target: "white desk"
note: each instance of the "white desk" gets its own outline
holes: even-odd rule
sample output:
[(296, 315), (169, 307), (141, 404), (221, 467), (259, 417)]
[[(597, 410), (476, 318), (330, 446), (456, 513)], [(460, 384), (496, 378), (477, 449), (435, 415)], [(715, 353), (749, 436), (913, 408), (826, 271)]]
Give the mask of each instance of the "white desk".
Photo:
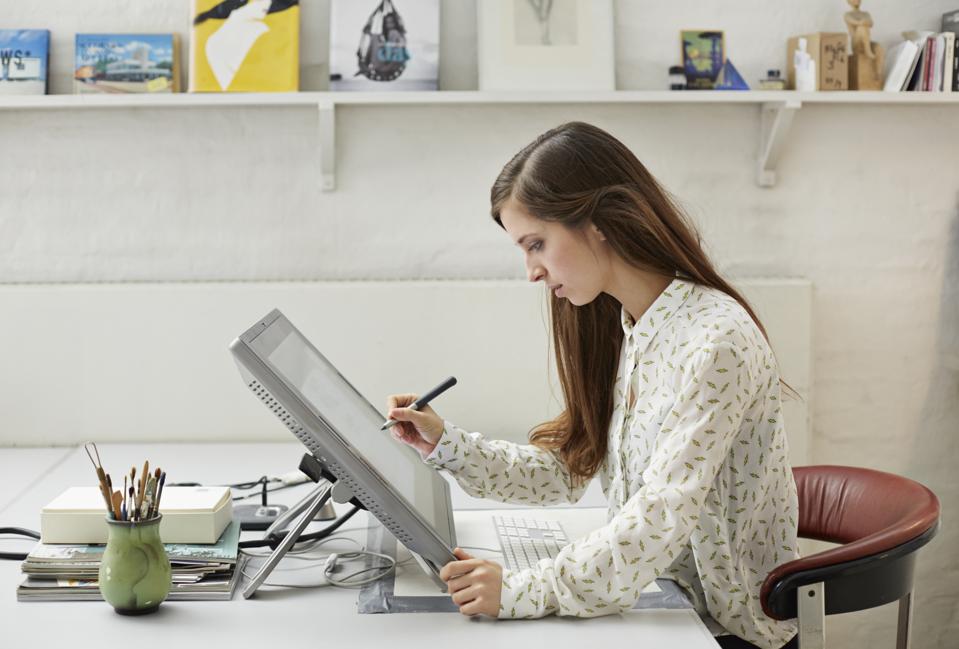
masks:
[[(488, 648), (492, 646), (553, 646), (557, 648), (611, 645), (625, 642), (639, 646), (671, 646), (694, 649), (718, 646), (693, 610), (648, 610), (584, 620), (551, 616), (538, 620), (502, 621), (485, 618), (468, 618), (455, 613), (361, 615), (356, 612), (356, 591), (321, 586), (313, 589), (262, 588), (253, 599), (243, 600), (239, 594), (231, 602), (165, 602), (155, 615), (132, 618), (120, 616), (102, 602), (16, 602), (15, 588), (22, 579), (18, 561), (0, 561), (0, 612), (3, 646), (53, 647), (58, 646), (116, 646), (128, 642), (139, 649), (208, 647), (220, 642), (231, 649), (279, 645), (313, 647), (335, 641), (358, 647), (412, 647), (425, 645)], [(295, 442), (290, 444), (180, 445), (101, 445), (100, 455), (106, 469), (115, 475), (144, 458), (168, 471), (168, 480), (213, 483), (247, 482), (264, 474), (277, 475), (296, 469), (304, 448)], [(39, 529), (39, 509), (67, 486), (93, 483), (94, 472), (83, 449), (0, 449), (0, 494), (19, 494), (13, 503), (0, 497), (0, 525)], [(292, 503), (309, 491), (309, 484), (271, 494), (270, 502)], [(367, 514), (361, 511), (342, 528), (364, 543)], [(455, 507), (504, 507), (500, 504), (478, 501), (453, 488)], [(3, 550), (18, 551), (28, 544), (0, 541)], [(322, 583), (322, 567), (306, 570)], [(585, 502), (598, 505), (595, 491)], [(268, 581), (280, 581), (282, 573), (275, 572)], [(337, 505), (338, 514), (346, 512), (345, 506)], [(342, 549), (353, 547), (344, 541)], [(328, 549), (340, 549), (331, 542)]]

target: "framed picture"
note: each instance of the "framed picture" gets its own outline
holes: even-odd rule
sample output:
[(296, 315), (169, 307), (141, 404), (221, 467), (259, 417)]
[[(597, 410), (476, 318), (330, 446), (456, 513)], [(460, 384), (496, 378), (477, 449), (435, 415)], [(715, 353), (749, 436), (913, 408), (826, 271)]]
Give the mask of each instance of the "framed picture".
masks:
[(681, 54), (687, 82), (687, 89), (713, 89), (725, 61), (724, 32), (717, 30), (682, 30), (681, 35)]
[(478, 66), (480, 90), (615, 90), (615, 79), (612, 0), (477, 0), (478, 20)]
[(437, 90), (439, 78), (439, 0), (332, 0), (331, 13), (330, 89), (336, 91), (402, 91)]

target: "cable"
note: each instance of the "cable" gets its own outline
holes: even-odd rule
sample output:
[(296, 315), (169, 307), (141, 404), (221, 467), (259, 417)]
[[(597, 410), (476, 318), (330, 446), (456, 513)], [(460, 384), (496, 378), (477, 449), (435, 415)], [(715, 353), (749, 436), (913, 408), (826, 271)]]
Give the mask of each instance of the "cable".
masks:
[[(327, 558), (324, 568), (324, 575), (331, 586), (343, 588), (352, 588), (368, 584), (387, 576), (393, 572), (397, 563), (395, 558), (385, 554), (365, 550), (341, 555), (333, 554)], [(381, 558), (387, 561), (387, 565), (381, 566), (371, 566), (355, 572), (341, 579), (334, 579), (332, 575), (340, 558), (351, 559), (366, 556)], [(356, 581), (349, 581), (351, 578), (379, 569), (380, 572), (371, 577)]]
[[(398, 565), (403, 565), (413, 558), (411, 557), (398, 564), (394, 557), (386, 554), (362, 549), (343, 553), (334, 552), (321, 557), (309, 556), (289, 556), (293, 551), (283, 558), (284, 562), (287, 558), (313, 562), (323, 560), (324, 564), (323, 571), (327, 585), (342, 588), (354, 588), (368, 584), (383, 578), (392, 573)], [(377, 565), (365, 567), (342, 578), (334, 578), (333, 574), (341, 560), (351, 560), (364, 557), (374, 557), (386, 561), (386, 565)], [(264, 585), (281, 587), (304, 588), (318, 587), (323, 585), (286, 584), (266, 581)], [(348, 537), (338, 537), (330, 536), (314, 545), (320, 545), (331, 540), (347, 540), (359, 544), (355, 540)], [(284, 572), (303, 570), (315, 567), (315, 564), (296, 568), (279, 568), (275, 570)], [(378, 571), (375, 575), (359, 580), (353, 578), (372, 571)], [(267, 554), (253, 553), (244, 550), (244, 554), (256, 557), (265, 557)], [(249, 580), (253, 577), (244, 569), (241, 574)]]
[[(262, 485), (262, 490), (252, 493), (232, 497), (233, 501), (238, 501), (255, 497), (260, 496), (265, 499), (266, 494), (290, 488), (301, 483), (289, 483), (281, 478), (271, 478), (263, 476), (255, 481), (230, 484), (212, 485), (205, 485), (208, 486), (214, 486), (227, 487), (231, 489), (244, 490), (253, 489)], [(166, 486), (174, 486), (193, 487), (204, 486), (200, 483), (196, 482), (177, 482), (173, 483), (166, 483)], [(266, 484), (275, 484), (281, 482), (280, 486), (267, 489)], [(261, 503), (265, 506), (265, 501)]]
[(496, 549), (474, 546), (466, 546), (460, 545), (462, 546), (457, 546), (463, 549), (471, 549), (485, 551), (499, 554), (502, 553), (502, 549)]
[[(302, 571), (316, 567), (315, 562), (325, 561), (324, 570), (325, 583), (311, 585), (265, 582), (264, 585), (295, 588), (314, 588), (326, 585), (345, 588), (358, 587), (385, 577), (398, 567), (413, 561), (413, 556), (398, 563), (392, 556), (366, 550), (357, 540), (344, 535), (330, 535), (324, 539), (310, 542), (309, 547), (289, 551), (282, 561), (289, 559), (301, 561), (310, 561), (311, 565), (296, 567), (276, 567), (276, 572)], [(371, 556), (384, 559), (388, 564), (379, 566), (370, 566), (352, 573), (341, 579), (334, 579), (332, 575), (341, 559), (349, 560), (365, 556)], [(358, 546), (358, 550), (340, 553), (334, 552), (319, 556), (306, 554), (333, 540), (350, 542)], [(372, 570), (381, 571), (374, 576), (360, 580), (349, 581), (356, 577)], [(243, 549), (244, 554), (253, 557), (263, 558), (268, 557), (269, 553), (252, 552)], [(248, 579), (253, 577), (244, 570), (242, 574)]]
[[(302, 542), (320, 540), (324, 539), (346, 522), (361, 509), (355, 505), (351, 510), (339, 518), (333, 523), (319, 531), (300, 536), (293, 547)], [(252, 548), (269, 546), (270, 548), (275, 549), (286, 535), (289, 530), (282, 530), (271, 535), (265, 539), (245, 541), (239, 544), (239, 548)]]
[(0, 534), (9, 534), (22, 536), (39, 540), (41, 537), (39, 533), (35, 531), (24, 528), (16, 527), (0, 527)]
[[(333, 540), (342, 541), (347, 541), (356, 545), (357, 549), (362, 550), (363, 548), (359, 541), (346, 535), (345, 533), (333, 534), (323, 539), (306, 542), (302, 548), (295, 546), (284, 555), (284, 560), (288, 558), (301, 561), (308, 561), (325, 560), (328, 555), (324, 554), (320, 556), (310, 555), (315, 549)], [(273, 552), (255, 552), (248, 549), (241, 549), (242, 553), (248, 556), (256, 558), (268, 558)], [(279, 568), (278, 566), (277, 571), (292, 570), (297, 570), (302, 568)], [(360, 531), (364, 528), (356, 528), (350, 531)]]
[[(40, 540), (40, 534), (35, 531), (18, 527), (0, 527), (0, 534), (7, 534)], [(6, 560), (25, 561), (27, 557), (27, 553), (22, 553), (0, 552), (0, 560)], [(19, 540), (17, 539), (9, 539), (12, 540)]]

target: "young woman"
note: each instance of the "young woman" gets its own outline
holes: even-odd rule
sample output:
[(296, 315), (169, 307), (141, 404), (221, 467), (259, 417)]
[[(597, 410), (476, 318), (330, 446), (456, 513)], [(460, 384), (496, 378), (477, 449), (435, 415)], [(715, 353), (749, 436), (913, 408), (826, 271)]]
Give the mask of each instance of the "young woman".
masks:
[(469, 494), (506, 502), (542, 505), (578, 501), (590, 480), (598, 474), (609, 505), (608, 524), (563, 548), (556, 558), (540, 561), (534, 568), (515, 572), (455, 550), (460, 560), (446, 565), (441, 574), (462, 614), (535, 618), (553, 613), (589, 617), (631, 609), (644, 587), (658, 577), (673, 580), (685, 589), (726, 646), (782, 647), (795, 635), (795, 625), (765, 617), (759, 601), (760, 586), (771, 568), (797, 557), (797, 499), (782, 421), (780, 376), (764, 330), (746, 300), (713, 269), (691, 224), (637, 158), (621, 143), (602, 129), (583, 123), (568, 123), (546, 132), (522, 150), (505, 166), (491, 189), (492, 216), (524, 254), (528, 280), (544, 282), (550, 294), (551, 328), (566, 409), (560, 416), (533, 429), (529, 446), (487, 439), (446, 422), (429, 406), (418, 412), (406, 408), (418, 395), (392, 395), (388, 402), (389, 417), (403, 422), (391, 429), (397, 439), (417, 449), (427, 463), (450, 472)]

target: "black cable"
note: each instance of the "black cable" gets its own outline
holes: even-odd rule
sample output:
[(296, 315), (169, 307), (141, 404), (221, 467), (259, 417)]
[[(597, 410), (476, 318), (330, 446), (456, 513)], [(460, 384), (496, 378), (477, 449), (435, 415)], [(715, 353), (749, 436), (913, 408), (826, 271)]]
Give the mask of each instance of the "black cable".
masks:
[[(259, 496), (264, 507), (267, 503), (262, 500), (264, 497), (263, 492), (270, 493), (300, 485), (296, 484), (283, 484), (274, 488), (266, 489), (266, 485), (270, 483), (282, 483), (283, 481), (279, 479), (264, 476), (255, 481), (220, 485), (205, 485), (208, 486), (222, 486), (232, 488), (230, 489), (245, 490), (252, 489), (263, 484), (263, 490), (260, 492), (231, 497), (233, 501), (238, 501)], [(194, 482), (178, 482), (172, 483), (168, 482), (164, 486), (181, 486), (190, 487), (205, 486), (200, 483)]]
[[(234, 496), (233, 499), (235, 501), (243, 500), (259, 496), (263, 496), (261, 492), (253, 492), (240, 496)], [(270, 489), (266, 489), (266, 493), (271, 493), (282, 490), (298, 486), (300, 486), (299, 484), (295, 484), (291, 485), (284, 484), (284, 485)]]
[[(345, 523), (362, 508), (354, 506), (351, 510), (323, 529), (318, 531), (300, 536), (296, 543), (320, 540), (329, 536), (337, 529)], [(289, 531), (283, 530), (272, 534), (266, 539), (243, 541), (238, 544), (238, 548), (252, 548), (269, 546), (272, 550), (276, 548)], [(32, 530), (15, 527), (0, 527), (0, 534), (13, 534), (39, 540), (40, 534)], [(27, 557), (27, 553), (16, 553), (0, 552), (0, 560), (11, 560), (24, 561)]]
[[(362, 508), (354, 506), (351, 510), (328, 526), (318, 531), (300, 536), (296, 542), (297, 543), (320, 540), (326, 538), (358, 512)], [(288, 529), (273, 533), (265, 539), (244, 541), (239, 543), (239, 548), (253, 548), (269, 546), (270, 548), (275, 550), (282, 540), (289, 533)]]
[[(35, 531), (18, 527), (0, 527), (0, 534), (9, 534), (40, 540), (40, 534)], [(27, 557), (27, 553), (20, 553), (0, 552), (0, 560), (9, 560), (24, 561)]]
[(27, 537), (39, 540), (41, 537), (39, 533), (35, 531), (18, 527), (0, 527), (0, 534), (9, 534)]
[[(267, 483), (283, 482), (278, 479), (272, 479), (265, 475), (254, 481), (214, 486), (224, 486), (234, 489), (252, 489), (258, 486), (263, 486), (260, 492), (233, 497), (234, 501), (260, 496), (262, 504), (266, 505), (267, 494), (294, 486), (286, 484), (272, 489), (267, 489)], [(298, 538), (297, 543), (320, 540), (326, 538), (346, 522), (363, 507), (355, 505), (350, 511), (322, 530), (304, 535)], [(269, 547), (274, 550), (287, 534), (289, 530), (283, 530), (272, 534), (268, 538), (240, 542), (238, 547), (243, 548)], [(0, 534), (13, 534), (39, 540), (40, 534), (32, 530), (15, 527), (0, 527)], [(24, 561), (27, 557), (27, 553), (16, 553), (0, 552), (0, 560), (11, 560)], [(197, 482), (167, 482), (165, 486), (204, 486)]]

